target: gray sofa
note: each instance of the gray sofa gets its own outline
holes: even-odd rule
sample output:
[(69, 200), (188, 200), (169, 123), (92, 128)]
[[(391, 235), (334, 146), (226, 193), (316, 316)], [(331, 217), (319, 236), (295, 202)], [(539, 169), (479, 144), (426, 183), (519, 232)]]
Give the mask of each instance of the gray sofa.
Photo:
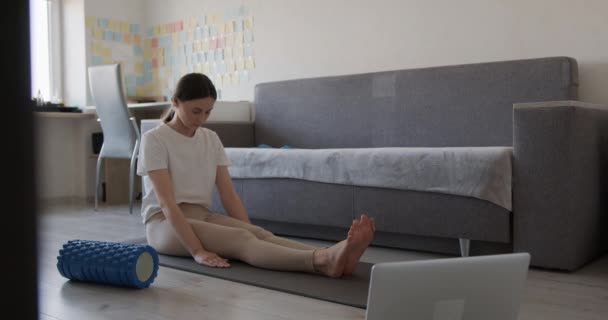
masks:
[[(252, 147), (263, 144), (279, 147), (285, 145), (304, 150), (337, 149), (480, 147), (506, 147), (512, 151), (512, 197), (509, 208), (478, 198), (445, 193), (277, 177), (232, 178), (251, 219), (278, 234), (334, 240), (343, 239), (353, 218), (364, 211), (375, 218), (377, 227), (374, 245), (453, 254), (484, 254), (525, 251), (531, 254), (533, 266), (552, 269), (575, 270), (607, 250), (608, 215), (606, 211), (608, 194), (608, 108), (576, 102), (578, 89), (577, 61), (567, 57), (545, 58), (392, 71), (257, 84), (255, 91), (255, 122), (248, 124), (209, 124), (210, 128), (219, 132), (226, 147)], [(216, 193), (212, 210), (224, 212)]]

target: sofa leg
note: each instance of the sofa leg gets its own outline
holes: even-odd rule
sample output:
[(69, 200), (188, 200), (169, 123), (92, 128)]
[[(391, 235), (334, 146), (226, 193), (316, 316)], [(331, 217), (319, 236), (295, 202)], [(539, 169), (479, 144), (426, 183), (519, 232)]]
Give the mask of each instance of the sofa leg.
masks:
[(459, 238), (460, 248), (462, 258), (463, 257), (468, 257), (469, 255), (470, 241), (469, 239)]

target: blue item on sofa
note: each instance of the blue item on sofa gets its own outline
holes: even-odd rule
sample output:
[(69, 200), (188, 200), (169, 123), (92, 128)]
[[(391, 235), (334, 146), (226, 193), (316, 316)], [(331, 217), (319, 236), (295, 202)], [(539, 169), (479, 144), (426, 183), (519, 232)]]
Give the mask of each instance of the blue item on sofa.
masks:
[(159, 264), (158, 254), (152, 246), (87, 240), (69, 240), (59, 251), (57, 267), (61, 275), (69, 279), (74, 280), (138, 288), (147, 288), (154, 280), (157, 275)]
[(272, 146), (265, 144), (261, 144), (256, 147), (258, 148), (273, 148)]

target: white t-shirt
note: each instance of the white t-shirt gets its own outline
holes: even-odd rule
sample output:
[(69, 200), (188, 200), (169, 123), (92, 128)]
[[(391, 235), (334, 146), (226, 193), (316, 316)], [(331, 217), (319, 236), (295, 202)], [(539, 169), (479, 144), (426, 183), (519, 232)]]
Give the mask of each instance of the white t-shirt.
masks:
[(142, 138), (139, 156), (137, 174), (143, 177), (144, 188), (145, 192), (142, 202), (142, 217), (144, 223), (161, 210), (153, 185), (147, 174), (151, 170), (168, 169), (170, 174), (177, 204), (184, 203), (198, 204), (208, 208), (211, 206), (212, 196), (215, 184), (217, 168), (218, 165), (230, 165), (223, 146), (216, 133), (206, 128), (198, 128), (193, 137), (188, 137), (179, 133), (165, 123), (145, 133)]

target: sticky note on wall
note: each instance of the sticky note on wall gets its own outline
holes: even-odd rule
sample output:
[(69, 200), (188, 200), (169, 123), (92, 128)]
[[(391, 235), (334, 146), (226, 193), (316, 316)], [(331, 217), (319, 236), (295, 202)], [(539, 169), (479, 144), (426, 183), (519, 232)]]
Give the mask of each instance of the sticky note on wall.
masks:
[(244, 19), (244, 29), (247, 30), (253, 30), (253, 17), (246, 17), (248, 18)]
[(245, 64), (247, 70), (253, 70), (255, 67), (255, 63), (253, 58), (251, 57), (250, 57), (246, 59), (246, 63)]
[(103, 40), (103, 31), (100, 29), (95, 29), (93, 32), (93, 39), (96, 40)]
[(96, 17), (90, 16), (86, 16), (85, 21), (85, 26), (88, 28), (93, 28), (97, 26), (97, 21)]

